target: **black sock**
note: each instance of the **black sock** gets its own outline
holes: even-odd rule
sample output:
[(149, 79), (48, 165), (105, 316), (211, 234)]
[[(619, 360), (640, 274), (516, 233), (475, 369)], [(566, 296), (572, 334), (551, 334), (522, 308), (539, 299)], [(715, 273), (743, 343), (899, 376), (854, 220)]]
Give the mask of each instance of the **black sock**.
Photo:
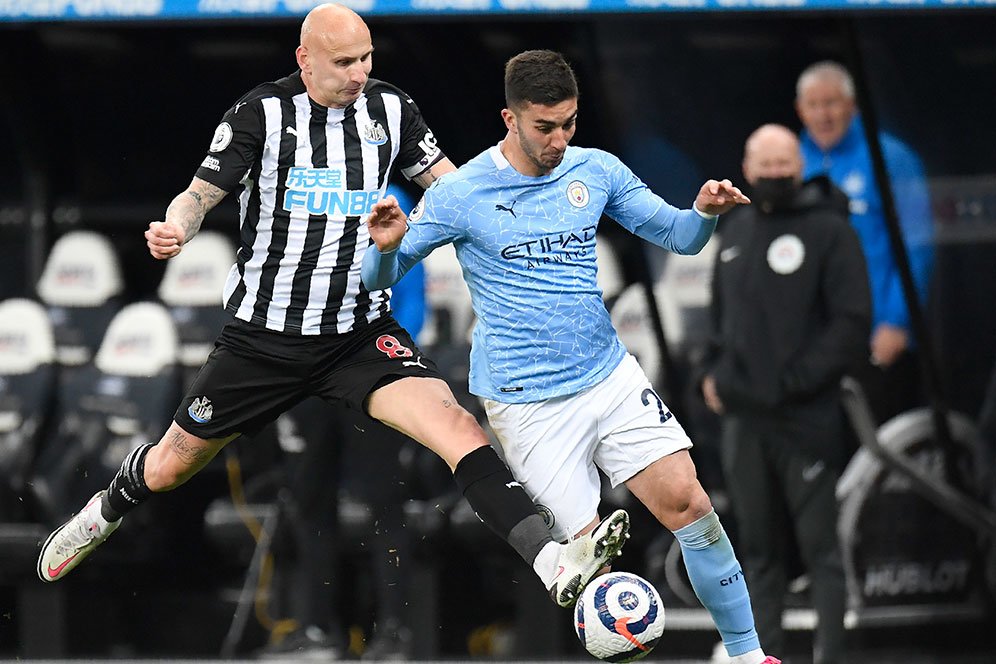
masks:
[(111, 522), (119, 519), (146, 500), (153, 493), (146, 484), (144, 478), (145, 457), (153, 445), (147, 444), (135, 449), (125, 458), (120, 469), (113, 479), (101, 503), (101, 514), (104, 519)]
[(511, 545), (527, 563), (532, 564), (539, 552), (552, 538), (536, 508), (519, 483), (514, 480), (510, 472), (491, 446), (482, 446), (469, 453), (460, 460), (454, 472), (455, 481), (477, 515), (488, 527)]

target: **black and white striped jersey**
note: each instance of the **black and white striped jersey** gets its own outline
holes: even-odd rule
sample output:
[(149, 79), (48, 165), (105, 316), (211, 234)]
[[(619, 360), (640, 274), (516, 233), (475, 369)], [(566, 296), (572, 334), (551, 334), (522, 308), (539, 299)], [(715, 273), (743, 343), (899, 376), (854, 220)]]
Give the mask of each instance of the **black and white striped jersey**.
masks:
[(230, 192), (240, 187), (240, 247), (224, 290), (224, 307), (238, 318), (274, 330), (306, 335), (343, 333), (364, 325), (389, 312), (387, 291), (367, 291), (360, 280), (361, 257), (371, 243), (365, 220), (372, 205), (384, 196), (393, 164), (409, 179), (425, 171), (444, 156), (414, 102), (395, 86), (370, 78), (360, 98), (345, 109), (329, 109), (310, 100), (299, 71), (278, 81), (262, 84), (243, 97), (224, 115), (196, 176)]

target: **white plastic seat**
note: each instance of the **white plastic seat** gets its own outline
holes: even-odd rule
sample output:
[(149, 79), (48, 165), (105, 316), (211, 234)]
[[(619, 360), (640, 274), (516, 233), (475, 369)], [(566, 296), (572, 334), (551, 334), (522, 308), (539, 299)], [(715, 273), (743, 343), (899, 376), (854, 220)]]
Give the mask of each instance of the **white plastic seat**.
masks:
[(178, 338), (171, 316), (164, 306), (154, 302), (141, 302), (126, 306), (115, 316), (105, 334), (94, 361), (96, 367), (103, 373), (120, 376), (137, 376), (150, 377), (158, 375), (178, 362)]
[(0, 376), (21, 375), (34, 371), (41, 365), (54, 363), (55, 359), (55, 342), (51, 322), (45, 309), (40, 303), (24, 298), (13, 298), (0, 302)]
[(90, 360), (110, 320), (120, 307), (119, 298), (123, 290), (123, 280), (119, 259), (109, 239), (94, 231), (72, 231), (60, 237), (50, 251), (37, 287), (39, 299), (48, 307), (48, 314), (54, 328), (57, 358), (60, 364), (68, 366), (80, 366)]
[(620, 293), (611, 310), (611, 320), (627, 350), (636, 357), (648, 378), (655, 384), (659, 376), (661, 361), (660, 347), (655, 334), (642, 284), (637, 283), (629, 286)]
[(83, 307), (102, 305), (112, 297), (121, 294), (123, 283), (118, 257), (109, 239), (99, 233), (91, 231), (72, 231), (60, 237), (52, 247), (37, 287), (38, 294), (42, 301), (51, 306)]
[(603, 300), (610, 303), (616, 298), (626, 285), (623, 272), (617, 252), (611, 242), (596, 234), (596, 239), (597, 283), (602, 292)]
[(704, 341), (707, 335), (708, 311), (711, 301), (711, 282), (719, 240), (715, 235), (698, 254), (688, 256), (669, 254), (660, 278), (654, 286), (654, 291), (661, 313), (666, 340), (671, 350), (676, 352), (693, 342)]
[(184, 246), (180, 253), (167, 261), (166, 269), (158, 289), (159, 298), (168, 306), (222, 306), (222, 291), (235, 258), (235, 245), (226, 235), (216, 231), (202, 231), (190, 242)]

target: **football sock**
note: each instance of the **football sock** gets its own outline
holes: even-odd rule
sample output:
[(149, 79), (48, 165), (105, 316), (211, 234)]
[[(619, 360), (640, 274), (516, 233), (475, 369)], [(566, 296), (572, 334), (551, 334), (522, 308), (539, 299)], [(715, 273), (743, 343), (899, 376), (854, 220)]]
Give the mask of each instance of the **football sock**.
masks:
[(144, 468), (146, 455), (153, 445), (148, 443), (135, 449), (127, 455), (121, 466), (101, 500), (101, 516), (109, 522), (116, 521), (146, 500), (153, 493), (146, 484), (144, 478)]
[[(711, 511), (707, 515), (673, 532), (680, 545), (691, 585), (702, 603), (710, 613), (720, 633), (728, 654), (732, 657), (760, 651), (760, 645), (753, 618), (749, 594), (742, 570), (736, 558), (732, 545), (715, 512)], [(762, 651), (759, 661), (765, 657)]]
[(550, 533), (534, 505), (518, 482), (514, 480), (510, 472), (491, 446), (481, 446), (464, 456), (458, 463), (454, 473), (455, 481), (477, 515), (489, 528), (509, 543), (526, 562), (532, 565), (543, 548), (553, 540)]

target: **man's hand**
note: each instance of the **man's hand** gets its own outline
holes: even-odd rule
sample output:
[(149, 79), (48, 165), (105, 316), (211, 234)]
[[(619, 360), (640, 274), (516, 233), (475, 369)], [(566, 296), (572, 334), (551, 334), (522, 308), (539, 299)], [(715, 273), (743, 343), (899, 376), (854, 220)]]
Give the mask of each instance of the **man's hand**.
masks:
[(185, 241), (185, 233), (182, 227), (177, 223), (156, 221), (150, 223), (148, 229), (144, 234), (151, 255), (155, 258), (161, 260), (169, 259), (179, 254)]
[(907, 349), (909, 341), (907, 332), (902, 328), (883, 323), (874, 330), (871, 342), (871, 364), (882, 367), (888, 367), (895, 363), (903, 352)]
[(713, 412), (721, 416), (724, 412), (724, 407), (719, 395), (714, 377), (710, 374), (703, 379), (702, 386), (702, 393), (707, 407)]
[(750, 199), (745, 195), (727, 179), (720, 181), (708, 180), (701, 188), (695, 200), (695, 208), (703, 213), (711, 215), (721, 215), (739, 204), (750, 204)]
[(397, 200), (394, 196), (390, 195), (372, 205), (371, 211), (367, 219), (367, 224), (370, 235), (379, 251), (383, 253), (392, 251), (398, 247), (407, 230), (407, 217), (400, 207)]

